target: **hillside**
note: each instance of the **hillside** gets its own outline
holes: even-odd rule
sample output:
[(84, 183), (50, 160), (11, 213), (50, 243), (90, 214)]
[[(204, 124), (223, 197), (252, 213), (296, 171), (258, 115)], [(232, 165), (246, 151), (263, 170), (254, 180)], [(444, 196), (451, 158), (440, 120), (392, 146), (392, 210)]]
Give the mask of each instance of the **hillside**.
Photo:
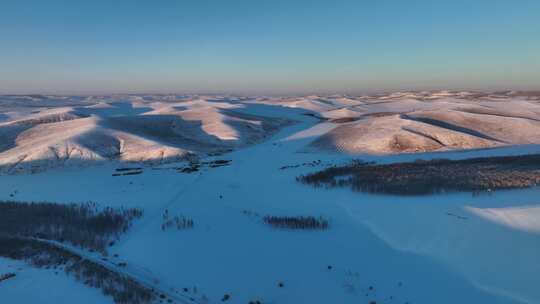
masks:
[[(29, 172), (36, 172), (64, 166), (85, 166), (110, 161), (149, 163), (156, 164), (181, 161), (194, 156), (227, 151), (259, 142), (291, 122), (283, 119), (265, 117), (242, 112), (243, 105), (225, 101), (221, 102), (196, 99), (186, 101), (181, 99), (173, 101), (159, 99), (142, 100), (132, 97), (126, 100), (118, 97), (110, 97), (111, 101), (101, 101), (87, 105), (66, 106), (66, 101), (57, 101), (58, 106), (52, 101), (44, 98), (42, 107), (35, 99), (24, 107), (24, 101), (18, 100), (15, 104), (18, 115), (13, 115), (13, 103), (8, 102), (0, 105), (5, 113), (11, 113), (0, 125), (0, 172), (6, 173)], [(30, 106), (34, 110), (30, 112), (26, 111)]]

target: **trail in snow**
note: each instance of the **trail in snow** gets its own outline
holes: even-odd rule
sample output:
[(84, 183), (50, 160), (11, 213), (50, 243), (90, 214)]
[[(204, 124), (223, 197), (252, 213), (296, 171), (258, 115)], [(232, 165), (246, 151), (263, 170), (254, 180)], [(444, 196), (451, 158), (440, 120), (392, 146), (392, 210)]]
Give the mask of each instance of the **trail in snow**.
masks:
[(160, 278), (151, 277), (146, 273), (138, 271), (129, 265), (124, 266), (120, 266), (109, 260), (110, 258), (104, 259), (104, 257), (95, 253), (91, 253), (73, 246), (68, 245), (55, 241), (33, 238), (33, 240), (53, 245), (75, 254), (93, 263), (104, 267), (111, 271), (125, 276), (132, 279), (143, 286), (154, 291), (159, 295), (160, 294), (164, 295), (168, 298), (178, 303), (187, 304), (199, 303), (196, 299), (184, 294), (180, 291), (161, 282)]

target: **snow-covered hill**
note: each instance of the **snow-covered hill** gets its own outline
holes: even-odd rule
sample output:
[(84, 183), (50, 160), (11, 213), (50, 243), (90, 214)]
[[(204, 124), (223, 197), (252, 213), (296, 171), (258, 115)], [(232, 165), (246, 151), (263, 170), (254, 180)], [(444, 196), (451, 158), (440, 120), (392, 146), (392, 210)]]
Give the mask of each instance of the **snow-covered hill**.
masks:
[(271, 118), (256, 114), (256, 109), (264, 106), (284, 110), (291, 109), (326, 120), (333, 127), (308, 143), (303, 151), (319, 150), (352, 154), (388, 154), (486, 148), (514, 145), (540, 143), (540, 100), (536, 94), (519, 92), (500, 92), (495, 94), (475, 92), (443, 92), (403, 92), (372, 96), (312, 96), (289, 98), (245, 98), (221, 96), (132, 95), (80, 97), (30, 96), (0, 96), (0, 169), (1, 173), (35, 172), (66, 165), (82, 166), (111, 161), (153, 163), (178, 162), (190, 157), (225, 152), (259, 142), (292, 122), (277, 116)]
[(366, 96), (351, 98), (335, 98), (322, 104), (320, 97), (308, 97), (290, 100), (280, 100), (275, 102), (290, 107), (300, 107), (312, 111), (313, 115), (326, 119), (336, 128), (314, 140), (305, 151), (310, 151), (314, 149), (352, 154), (387, 154), (474, 149), (526, 144), (540, 144), (540, 102), (537, 97), (513, 92), (494, 94), (462, 92), (444, 92), (422, 92), (396, 93), (378, 96)]
[(246, 105), (225, 101), (209, 101), (195, 98), (187, 101), (180, 99), (171, 101), (167, 98), (141, 100), (137, 97), (129, 96), (124, 98), (110, 97), (108, 101), (97, 101), (82, 104), (77, 100), (77, 105), (65, 106), (70, 103), (62, 99), (55, 101), (43, 98), (43, 106), (34, 98), (27, 105), (24, 98), (16, 102), (0, 101), (0, 109), (9, 114), (0, 125), (0, 172), (5, 173), (37, 172), (52, 168), (64, 166), (84, 166), (110, 161), (152, 163), (178, 162), (190, 157), (212, 153), (219, 153), (256, 143), (269, 136), (291, 122), (280, 118), (269, 118), (250, 114), (243, 111)]

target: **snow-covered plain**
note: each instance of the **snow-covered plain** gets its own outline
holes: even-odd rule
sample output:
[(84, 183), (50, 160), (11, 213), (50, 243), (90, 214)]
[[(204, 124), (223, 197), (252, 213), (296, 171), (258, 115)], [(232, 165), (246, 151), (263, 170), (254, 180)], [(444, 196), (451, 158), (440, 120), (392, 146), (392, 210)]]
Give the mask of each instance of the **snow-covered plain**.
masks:
[[(128, 176), (112, 176), (116, 168), (126, 165), (120, 156), (89, 165), (51, 166), (32, 175), (25, 171), (0, 176), (0, 200), (49, 201), (64, 203), (93, 201), (105, 206), (141, 207), (146, 213), (109, 251), (127, 264), (130, 272), (176, 290), (188, 289), (188, 294), (201, 302), (218, 303), (226, 293), (230, 303), (246, 303), (256, 300), (266, 303), (441, 303), (540, 303), (537, 277), (540, 272), (540, 234), (539, 189), (504, 191), (476, 196), (464, 193), (415, 197), (405, 197), (356, 193), (343, 189), (315, 189), (295, 182), (296, 176), (355, 158), (385, 162), (437, 157), (464, 158), (481, 155), (501, 155), (540, 152), (535, 140), (509, 143), (514, 125), (535, 124), (538, 99), (512, 92), (496, 95), (459, 92), (422, 92), (363, 97), (345, 97), (263, 98), (244, 100), (227, 97), (136, 96), (118, 97), (133, 106), (118, 106), (106, 117), (131, 116), (150, 116), (152, 112), (138, 113), (137, 108), (151, 108), (154, 113), (168, 113), (201, 122), (200, 132), (220, 138), (212, 143), (235, 151), (211, 157), (212, 149), (187, 149), (205, 160), (222, 159), (232, 160), (230, 167), (208, 168), (189, 174), (169, 169), (179, 164), (165, 162), (144, 165), (143, 174)], [(433, 150), (417, 149), (422, 152), (447, 151), (435, 153), (385, 155), (393, 151), (383, 149), (368, 155), (368, 150), (328, 149), (326, 136), (342, 135), (336, 129), (365, 123), (377, 124), (391, 116), (371, 116), (342, 123), (320, 120), (325, 117), (333, 119), (359, 111), (359, 116), (374, 112), (409, 112), (412, 103), (419, 116), (438, 109), (453, 120), (456, 107), (479, 107), (518, 112), (526, 121), (513, 122), (508, 128), (483, 129), (490, 139), (470, 131), (462, 132), (416, 121), (413, 127), (435, 132), (441, 142), (449, 132), (460, 133), (458, 143), (466, 137), (483, 144), (466, 148), (494, 148), (487, 150), (458, 151), (463, 147), (441, 146)], [(63, 275), (55, 275), (52, 271), (34, 270), (22, 263), (1, 259), (0, 275), (20, 266), (24, 270), (21, 275), (0, 284), (0, 298), (13, 299), (12, 303), (58, 303), (58, 294), (44, 292), (43, 287), (67, 289), (65, 303), (111, 303), (109, 299)], [(293, 231), (272, 229), (261, 221), (263, 215), (321, 215), (330, 220), (330, 229), (322, 231)], [(171, 214), (192, 217), (196, 226), (190, 230), (160, 230), (164, 210)], [(337, 138), (354, 147), (375, 145), (385, 141), (385, 133), (358, 138), (348, 131), (352, 138)], [(20, 114), (26, 108), (10, 99), (10, 110), (5, 112), (4, 123), (8, 124), (37, 113)], [(247, 132), (221, 115), (231, 115), (241, 120), (241, 126), (258, 124), (255, 120), (272, 124), (272, 128)], [(107, 99), (95, 98), (72, 100), (84, 108), (107, 108)], [(181, 149), (177, 140), (162, 141), (152, 137), (159, 148)], [(148, 133), (125, 131), (124, 125), (112, 129), (149, 140)], [(93, 114), (80, 119), (104, 119), (105, 115)], [(395, 120), (404, 120), (397, 113), (387, 127), (394, 128)], [(529, 130), (533, 139), (536, 131), (520, 128), (523, 138)], [(184, 103), (185, 108), (170, 110), (178, 103)], [(178, 128), (183, 137), (191, 131)], [(233, 137), (235, 144), (222, 144)], [(72, 101), (62, 99), (64, 108)], [(321, 164), (305, 165), (317, 160)], [(331, 150), (348, 153), (327, 153)]]

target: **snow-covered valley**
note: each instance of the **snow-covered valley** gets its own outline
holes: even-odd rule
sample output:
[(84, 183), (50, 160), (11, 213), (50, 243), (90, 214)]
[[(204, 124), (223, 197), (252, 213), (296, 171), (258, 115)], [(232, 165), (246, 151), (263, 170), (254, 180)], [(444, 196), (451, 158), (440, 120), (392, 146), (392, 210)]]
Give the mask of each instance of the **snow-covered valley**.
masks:
[[(83, 203), (89, 200), (105, 207), (141, 208), (145, 213), (109, 250), (109, 261), (125, 274), (169, 293), (168, 301), (206, 303), (448, 303), (540, 303), (537, 275), (540, 271), (540, 236), (539, 187), (476, 194), (458, 193), (423, 196), (402, 196), (361, 193), (343, 189), (311, 188), (295, 181), (296, 176), (357, 159), (386, 163), (419, 159), (444, 158), (462, 159), (477, 156), (540, 153), (540, 102), (537, 97), (508, 92), (504, 94), (442, 93), (405, 93), (372, 97), (233, 98), (203, 97), (129, 96), (128, 101), (105, 101), (101, 98), (76, 99), (45, 109), (37, 102), (40, 113), (33, 113), (24, 102), (12, 97), (4, 99), (0, 135), (0, 163), (4, 169), (0, 179), (0, 201), (44, 201), (60, 203)], [(15, 272), (16, 277), (0, 282), (0, 297), (11, 303), (112, 303), (112, 299), (60, 272), (34, 268), (19, 261), (0, 258), (0, 274)], [(265, 224), (263, 216), (321, 216), (329, 221), (328, 230), (279, 230)], [(163, 229), (164, 213), (193, 219), (193, 229)], [(209, 163), (190, 173), (175, 169), (194, 159)], [(134, 175), (118, 175), (118, 168), (139, 167)], [(77, 157), (53, 151), (80, 151)], [(101, 255), (76, 249), (99, 261)], [(211, 165), (224, 160), (231, 161), (223, 166)], [(60, 300), (57, 288), (63, 290)]]

